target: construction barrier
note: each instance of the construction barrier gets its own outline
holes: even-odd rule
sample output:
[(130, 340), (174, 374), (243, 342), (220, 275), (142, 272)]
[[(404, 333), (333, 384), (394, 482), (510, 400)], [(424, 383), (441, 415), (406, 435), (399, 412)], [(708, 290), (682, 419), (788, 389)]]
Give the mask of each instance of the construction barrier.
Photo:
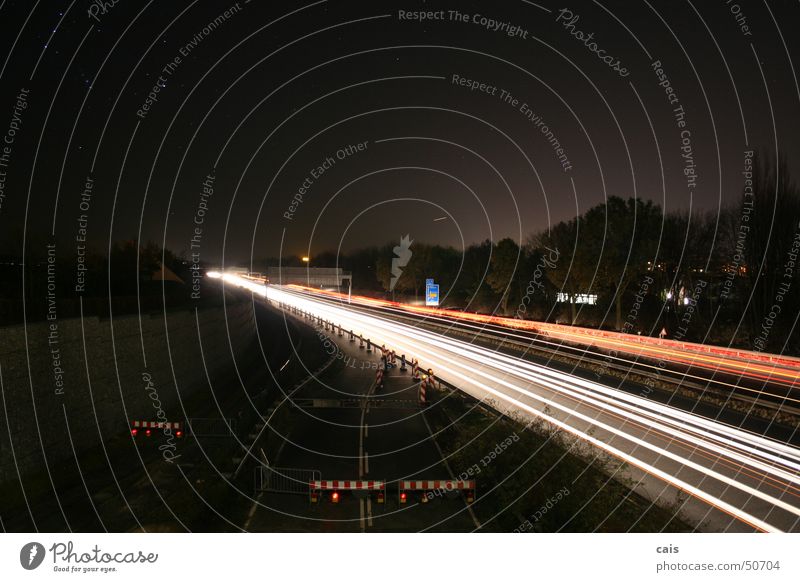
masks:
[(437, 388), (435, 376), (432, 370), (433, 369), (428, 369), (427, 373), (427, 377), (426, 380), (428, 384), (428, 389), (432, 390)]
[(134, 437), (138, 436), (139, 432), (143, 430), (145, 437), (150, 437), (153, 429), (166, 430), (174, 431), (174, 435), (178, 438), (183, 437), (183, 423), (179, 422), (144, 421), (137, 421), (139, 420), (131, 422), (131, 435)]
[(431, 499), (431, 491), (435, 495), (439, 492), (462, 492), (467, 503), (472, 503), (475, 498), (476, 480), (403, 480), (398, 483), (399, 502), (402, 504), (407, 502), (409, 491), (426, 493), (420, 499), (421, 503), (425, 503)]
[(385, 501), (386, 482), (381, 480), (312, 480), (309, 481), (309, 496), (310, 502), (314, 503), (318, 502), (325, 491), (330, 493), (329, 498), (331, 502), (338, 503), (340, 499), (339, 495), (341, 491), (346, 491), (370, 494), (376, 494), (378, 504)]

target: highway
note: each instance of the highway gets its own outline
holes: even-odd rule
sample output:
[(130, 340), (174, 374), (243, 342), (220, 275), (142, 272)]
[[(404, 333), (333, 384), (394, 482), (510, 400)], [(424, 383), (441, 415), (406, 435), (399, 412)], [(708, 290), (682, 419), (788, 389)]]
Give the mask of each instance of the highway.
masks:
[[(417, 358), (423, 367), (433, 369), (437, 377), (501, 411), (541, 418), (575, 439), (575, 446), (609, 455), (623, 462), (626, 470), (638, 483), (637, 489), (646, 493), (651, 499), (673, 500), (677, 489), (688, 495), (681, 505), (681, 514), (692, 522), (712, 531), (798, 531), (800, 516), (800, 451), (796, 447), (732, 426), (519, 358), (392, 319), (378, 311), (359, 310), (337, 298), (288, 287), (268, 286), (231, 275), (224, 275), (225, 283), (245, 288), (286, 309), (299, 310), (329, 321), (410, 358)], [(721, 358), (734, 369), (755, 366), (755, 362), (736, 362), (729, 354)], [(791, 359), (776, 364), (792, 375)]]
[[(800, 358), (787, 356), (624, 333), (438, 308), (411, 305), (366, 297), (353, 296), (352, 301), (345, 294), (291, 286), (354, 305), (367, 307), (398, 315), (423, 316), (426, 321), (438, 321), (478, 331), (483, 334), (497, 334), (509, 339), (517, 339), (560, 350), (570, 350), (577, 355), (586, 356), (588, 350), (595, 349), (616, 354), (614, 358), (627, 364), (641, 365), (644, 359), (658, 364), (669, 363), (672, 368), (680, 371), (681, 376), (713, 381), (728, 388), (751, 393), (763, 399), (771, 399), (784, 405), (797, 406), (800, 401), (791, 391), (800, 384)], [(664, 366), (652, 365), (649, 368), (662, 370)]]
[[(426, 417), (417, 402), (417, 389), (409, 370), (402, 372), (396, 366), (387, 371), (384, 385), (379, 388), (375, 381), (381, 353), (377, 350), (367, 351), (321, 326), (313, 331), (320, 336), (319, 346), (341, 365), (330, 365), (323, 372), (310, 374), (308, 380), (275, 401), (266, 417), (262, 433), (254, 444), (254, 449), (267, 451), (269, 468), (255, 462), (257, 471), (271, 472), (282, 479), (282, 486), (272, 490), (258, 490), (249, 505), (242, 528), (252, 532), (335, 532), (472, 531), (481, 526), (462, 497), (423, 502), (421, 495), (409, 495), (403, 504), (399, 503), (398, 484), (403, 480), (415, 479), (438, 480), (453, 478), (437, 447)], [(379, 501), (377, 494), (360, 495), (344, 487), (322, 492), (316, 502), (310, 502), (308, 480), (313, 470), (316, 479), (341, 482), (385, 483), (385, 497)]]

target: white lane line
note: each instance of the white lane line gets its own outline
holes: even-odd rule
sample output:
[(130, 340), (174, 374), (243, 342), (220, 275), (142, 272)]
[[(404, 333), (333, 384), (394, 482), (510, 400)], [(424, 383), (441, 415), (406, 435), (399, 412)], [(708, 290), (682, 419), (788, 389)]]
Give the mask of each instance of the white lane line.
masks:
[(262, 497), (263, 493), (259, 493), (255, 499), (252, 506), (249, 511), (248, 515), (243, 528), (245, 531), (249, 531), (249, 527), (252, 520), (258, 507), (260, 501)]
[(368, 453), (364, 450), (364, 473), (365, 475), (369, 473), (368, 457)]
[(366, 423), (364, 426), (364, 436), (365, 438), (368, 437), (368, 426)]
[[(368, 405), (362, 408), (359, 433), (359, 480), (363, 480), (365, 473), (368, 472), (367, 458), (364, 451), (363, 442), (366, 435), (366, 429), (365, 416), (369, 411)], [(360, 528), (361, 532), (366, 532), (365, 516), (364, 499), (359, 499), (360, 513)], [(375, 384), (374, 382), (367, 388), (367, 398), (374, 391)], [(371, 505), (369, 505), (369, 519), (371, 527)]]
[(367, 497), (366, 503), (367, 507), (367, 512), (368, 520), (367, 522), (369, 527), (372, 527), (373, 525), (372, 506), (370, 497)]
[[(419, 416), (421, 416), (434, 444), (451, 479), (456, 480), (456, 476), (449, 465), (436, 439), (424, 413)], [(462, 495), (466, 508), (471, 518), (477, 529), (481, 529), (481, 525), (470, 505)]]

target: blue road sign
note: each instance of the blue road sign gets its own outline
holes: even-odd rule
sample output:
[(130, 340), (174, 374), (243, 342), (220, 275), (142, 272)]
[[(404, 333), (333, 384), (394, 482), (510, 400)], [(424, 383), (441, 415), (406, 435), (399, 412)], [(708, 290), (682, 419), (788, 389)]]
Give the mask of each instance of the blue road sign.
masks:
[(439, 306), (439, 285), (435, 284), (426, 285), (426, 306)]

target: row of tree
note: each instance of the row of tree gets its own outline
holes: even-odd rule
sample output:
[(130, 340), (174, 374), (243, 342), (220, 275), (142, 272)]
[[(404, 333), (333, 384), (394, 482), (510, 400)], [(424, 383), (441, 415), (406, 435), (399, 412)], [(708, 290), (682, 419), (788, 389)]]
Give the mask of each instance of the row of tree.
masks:
[(579, 324), (656, 335), (665, 327), (669, 336), (781, 351), (800, 349), (795, 323), (800, 309), (800, 286), (796, 254), (800, 233), (800, 196), (784, 162), (756, 156), (753, 169), (753, 187), (736, 202), (715, 212), (690, 211), (664, 212), (660, 206), (648, 200), (613, 197), (576, 217), (529, 236), (521, 245), (510, 239), (476, 243), (462, 250), (414, 241), (410, 260), (392, 287), (393, 242), (344, 255), (323, 254), (313, 257), (314, 266), (339, 266), (353, 272), (354, 286), (363, 292), (421, 300), (426, 278), (436, 278), (446, 305), (502, 315)]

